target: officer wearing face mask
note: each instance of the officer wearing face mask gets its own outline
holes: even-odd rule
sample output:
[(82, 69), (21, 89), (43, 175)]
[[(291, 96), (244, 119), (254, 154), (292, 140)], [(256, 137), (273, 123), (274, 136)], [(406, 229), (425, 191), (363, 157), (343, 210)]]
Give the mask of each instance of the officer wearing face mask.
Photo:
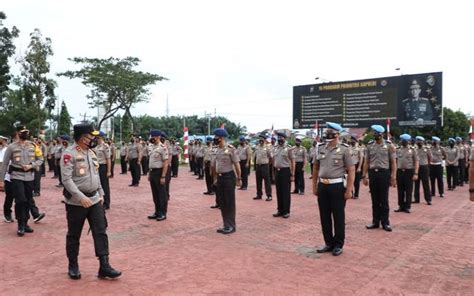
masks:
[(447, 179), (448, 189), (449, 191), (453, 191), (456, 187), (458, 183), (458, 173), (459, 159), (461, 154), (459, 149), (455, 144), (455, 139), (453, 138), (449, 138), (449, 146), (446, 150), (446, 161)]
[(415, 181), (414, 203), (420, 203), (420, 182), (423, 188), (424, 198), (427, 204), (430, 205), (432, 204), (431, 199), (432, 201), (429, 182), (430, 179), (429, 164), (431, 160), (431, 152), (425, 145), (425, 139), (421, 136), (416, 136), (416, 143), (417, 147), (416, 149), (419, 160), (419, 175), (418, 180)]
[(256, 173), (256, 178), (257, 196), (252, 199), (257, 200), (262, 199), (263, 192), (262, 191), (262, 181), (264, 181), (265, 191), (267, 197), (266, 201), (272, 201), (272, 191), (270, 177), (270, 169), (269, 164), (271, 163), (273, 155), (272, 151), (273, 151), (272, 147), (265, 142), (266, 136), (265, 134), (259, 134), (259, 142), (255, 149), (254, 155), (255, 153)]
[(140, 161), (142, 157), (141, 148), (141, 146), (138, 140), (133, 136), (132, 135), (128, 148), (127, 152), (126, 161), (130, 161), (129, 162), (130, 171), (132, 176), (132, 183), (128, 186), (137, 187), (139, 186), (140, 178)]
[[(170, 192), (171, 172), (171, 161), (168, 161), (168, 168), (166, 174), (166, 180), (165, 178), (166, 183), (165, 183), (167, 194), (168, 200), (170, 197)], [(165, 131), (161, 131), (161, 136), (160, 141), (166, 148), (168, 152), (171, 151), (171, 145), (169, 139), (168, 141), (168, 136)]]
[(94, 148), (94, 152), (96, 153), (99, 165), (99, 175), (102, 188), (104, 192), (104, 199), (103, 206), (106, 211), (110, 208), (110, 192), (109, 179), (111, 175), (111, 166), (110, 147), (105, 141), (106, 134), (102, 131), (100, 131), (99, 134), (97, 147)]
[(307, 156), (307, 151), (305, 147), (301, 145), (302, 141), (302, 136), (296, 136), (295, 143), (296, 147), (293, 148), (294, 157), (295, 161), (295, 168), (294, 185), (295, 187), (293, 193), (294, 194), (304, 195), (305, 188), (304, 171), (306, 166)]
[(207, 137), (206, 140), (206, 145), (204, 148), (204, 167), (206, 186), (207, 191), (202, 194), (209, 195), (214, 195), (213, 181), (212, 178), (211, 165), (212, 143), (213, 140), (212, 137)]
[(396, 183), (397, 166), (396, 161), (396, 151), (392, 144), (387, 143), (383, 138), (383, 134), (385, 131), (384, 127), (380, 125), (372, 125), (371, 128), (374, 133), (375, 140), (366, 147), (363, 175), (363, 184), (368, 187), (370, 179), (370, 189), (372, 204), (372, 223), (366, 226), (367, 229), (374, 229), (379, 228), (381, 223), (384, 230), (389, 232), (392, 231), (389, 219), (389, 186), (395, 187)]
[(418, 180), (419, 161), (418, 158), (417, 151), (410, 146), (409, 143), (412, 139), (410, 135), (406, 134), (402, 134), (400, 137), (401, 143), (401, 147), (397, 149), (397, 180), (398, 202), (399, 208), (394, 211), (397, 212), (401, 212), (410, 213), (413, 189), (413, 181)]
[(360, 186), (360, 182), (362, 178), (362, 169), (364, 160), (364, 156), (363, 147), (362, 147), (358, 144), (357, 139), (355, 135), (351, 135), (350, 146), (355, 166), (355, 170), (354, 191), (354, 199), (358, 199), (359, 195)]
[(34, 204), (33, 193), (34, 171), (40, 167), (44, 160), (41, 150), (29, 140), (30, 134), (29, 130), (24, 126), (18, 126), (17, 129), (19, 140), (9, 145), (4, 154), (3, 162), (0, 171), (0, 190), (4, 189), (4, 179), (8, 167), (8, 172), (10, 175), (11, 186), (12, 190), (15, 194), (15, 213), (18, 223), (17, 235), (22, 237), (25, 233), (30, 233), (34, 230), (28, 225), (30, 205)]
[(151, 187), (155, 209), (154, 213), (147, 218), (150, 219), (155, 219), (159, 221), (165, 220), (167, 216), (168, 200), (168, 195), (166, 187), (166, 177), (169, 171), (169, 151), (165, 145), (161, 142), (162, 136), (162, 132), (153, 128), (150, 132), (150, 141), (151, 145), (149, 162), (150, 172), (148, 179)]
[(273, 155), (273, 164), (275, 175), (275, 183), (278, 207), (277, 208), (277, 212), (272, 215), (276, 217), (290, 218), (291, 199), (291, 195), (290, 190), (292, 181), (294, 181), (295, 164), (293, 151), (286, 142), (286, 134), (282, 133), (277, 133), (278, 139), (278, 145), (274, 148)]
[(80, 239), (85, 220), (87, 219), (93, 236), (95, 251), (95, 255), (99, 258), (100, 264), (98, 276), (102, 278), (115, 278), (121, 275), (121, 272), (112, 268), (109, 263), (109, 244), (106, 232), (106, 222), (105, 213), (102, 205), (104, 193), (101, 186), (99, 175), (99, 165), (97, 157), (93, 150), (98, 144), (98, 140), (99, 132), (94, 130), (93, 126), (89, 124), (79, 124), (74, 126), (74, 137), (75, 143), (63, 153), (60, 163), (64, 189), (63, 193), (65, 198), (66, 210), (66, 214), (68, 225), (68, 230), (66, 238), (66, 250), (69, 261), (68, 275), (72, 279), (80, 279), (81, 275), (78, 264), (78, 259)]
[[(332, 252), (333, 256), (339, 256), (343, 251), (345, 236), (345, 205), (347, 200), (352, 198), (352, 194), (355, 176), (354, 159), (351, 151), (348, 145), (339, 143), (339, 139), (340, 133), (343, 129), (339, 124), (327, 121), (326, 144), (320, 146), (313, 169), (313, 193), (317, 195), (322, 229), (325, 245), (317, 250), (318, 253)], [(344, 177), (347, 171), (347, 187), (344, 183)]]
[(456, 137), (456, 146), (459, 150), (460, 156), (459, 155), (458, 166), (458, 181), (457, 186), (464, 186), (465, 178), (465, 172), (469, 157), (468, 152), (466, 148), (462, 142), (463, 142), (462, 138), (460, 137)]
[(430, 167), (431, 191), (431, 197), (435, 196), (435, 182), (437, 182), (438, 191), (440, 197), (444, 197), (444, 193), (443, 170), (443, 159), (446, 159), (446, 152), (444, 148), (440, 146), (441, 139), (436, 136), (432, 136), (432, 145), (430, 148), (431, 159), (430, 160)]
[(310, 164), (311, 174), (309, 178), (312, 179), (313, 169), (313, 162), (318, 152), (317, 143), (317, 142), (318, 141), (314, 140), (308, 154), (308, 160)]

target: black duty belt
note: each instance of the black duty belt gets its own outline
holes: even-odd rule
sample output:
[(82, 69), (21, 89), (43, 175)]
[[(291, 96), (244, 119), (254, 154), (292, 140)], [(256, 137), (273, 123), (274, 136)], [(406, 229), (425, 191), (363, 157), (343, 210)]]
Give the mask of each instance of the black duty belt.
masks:
[(410, 169), (398, 169), (399, 171), (404, 172), (408, 171), (412, 171), (415, 169), (412, 168)]
[(20, 172), (24, 172), (33, 171), (36, 169), (31, 168), (31, 169), (27, 171), (23, 170), (23, 168), (19, 168), (12, 166), (11, 167), (10, 165), (9, 170), (10, 173), (14, 171)]
[(377, 172), (384, 172), (388, 171), (388, 169), (382, 168), (374, 168), (370, 169), (370, 171)]
[(232, 176), (234, 175), (234, 171), (229, 171), (231, 172), (222, 173), (218, 173), (216, 174), (220, 177), (225, 177)]
[(164, 168), (150, 168), (150, 171), (153, 171), (151, 172), (156, 171), (160, 171)]
[(83, 194), (87, 197), (94, 197), (97, 193), (97, 191), (92, 192), (88, 193), (83, 192)]
[(291, 169), (288, 167), (282, 167), (280, 168), (275, 168), (276, 171), (287, 170)]

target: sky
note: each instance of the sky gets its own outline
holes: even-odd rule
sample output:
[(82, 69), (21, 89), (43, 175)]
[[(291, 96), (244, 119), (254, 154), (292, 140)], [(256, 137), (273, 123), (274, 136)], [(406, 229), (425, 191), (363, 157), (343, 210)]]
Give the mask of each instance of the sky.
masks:
[[(382, 1), (378, 0), (340, 1), (277, 1), (222, 1), (191, 0), (155, 1), (89, 1), (3, 0), (0, 9), (7, 14), (6, 27), (17, 26), (22, 33), (16, 43), (18, 51), (23, 52), (27, 49), (30, 32), (39, 27), (43, 35), (52, 38), (54, 54), (50, 59), (52, 74), (76, 68), (68, 59), (74, 57), (94, 57), (101, 58), (134, 56), (143, 60), (138, 69), (165, 76), (169, 79), (150, 87), (151, 95), (148, 103), (139, 103), (133, 110), (133, 115), (166, 116), (167, 98), (169, 115), (196, 115), (203, 116), (207, 113), (225, 116), (255, 132), (268, 128), (289, 128), (292, 124), (292, 86), (328, 81), (338, 81), (443, 71), (443, 105), (452, 109), (474, 114), (474, 100), (471, 92), (472, 76), (468, 71), (474, 68), (472, 33), (474, 26), (470, 1)], [(98, 111), (88, 109), (86, 96), (90, 91), (78, 81), (62, 77), (53, 77), (58, 83), (57, 93), (59, 100), (65, 100), (74, 123), (81, 120), (83, 115), (94, 116)]]

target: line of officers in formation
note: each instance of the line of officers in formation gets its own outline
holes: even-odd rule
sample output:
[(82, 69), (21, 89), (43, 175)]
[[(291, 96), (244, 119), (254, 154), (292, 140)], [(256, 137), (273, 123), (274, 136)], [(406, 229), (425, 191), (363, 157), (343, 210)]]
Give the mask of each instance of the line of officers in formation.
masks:
[[(217, 233), (228, 234), (236, 231), (235, 188), (247, 190), (251, 161), (256, 165), (257, 193), (254, 200), (262, 199), (264, 182), (267, 202), (272, 200), (272, 181), (276, 187), (277, 210), (273, 217), (290, 218), (291, 194), (304, 194), (304, 171), (307, 162), (311, 162), (313, 193), (317, 196), (325, 246), (317, 249), (319, 253), (330, 252), (336, 256), (342, 254), (345, 236), (345, 204), (347, 199), (358, 198), (360, 181), (370, 186), (372, 202), (372, 223), (366, 226), (369, 230), (381, 227), (390, 232), (388, 193), (390, 185), (398, 187), (398, 212), (410, 212), (413, 188), (415, 183), (415, 202), (419, 202), (419, 188), (422, 184), (425, 201), (430, 205), (437, 181), (439, 196), (444, 197), (443, 178), (443, 160), (447, 168), (448, 190), (453, 190), (467, 182), (468, 159), (474, 160), (471, 147), (460, 138), (449, 138), (449, 147), (441, 147), (439, 138), (433, 136), (431, 145), (426, 145), (424, 137), (417, 137), (413, 145), (411, 137), (406, 134), (401, 135), (399, 147), (383, 139), (385, 129), (377, 124), (371, 127), (375, 140), (366, 146), (359, 144), (353, 136), (346, 144), (340, 140), (343, 129), (339, 124), (328, 122), (323, 143), (315, 143), (308, 153), (302, 145), (302, 138), (296, 137), (296, 146), (292, 147), (286, 143), (287, 134), (279, 133), (273, 138), (266, 134), (260, 134), (258, 144), (253, 152), (244, 137), (240, 137), (240, 145), (235, 147), (227, 143), (228, 133), (224, 128), (214, 129), (214, 137), (207, 137), (205, 146), (198, 140), (190, 147), (190, 169), (201, 179), (206, 179), (206, 194), (216, 195), (216, 203), (212, 208), (220, 208), (224, 225), (217, 229)], [(78, 265), (79, 242), (84, 222), (88, 220), (94, 240), (95, 252), (100, 262), (99, 277), (116, 278), (122, 274), (110, 266), (105, 209), (110, 208), (110, 192), (108, 180), (112, 176), (113, 148), (106, 141), (104, 133), (96, 131), (90, 124), (74, 125), (74, 144), (70, 145), (68, 136), (61, 137), (62, 152), (59, 160), (49, 166), (57, 170), (63, 191), (68, 229), (66, 240), (66, 251), (69, 262), (68, 274), (73, 280), (81, 277)], [(129, 163), (132, 179), (130, 186), (138, 186), (140, 179), (140, 165), (145, 168), (142, 173), (148, 176), (155, 208), (149, 219), (166, 220), (170, 178), (178, 176), (179, 157), (181, 150), (178, 143), (168, 140), (166, 133), (156, 129), (151, 129), (148, 143), (141, 143), (139, 138), (133, 137), (128, 145), (121, 147), (122, 173), (128, 171), (122, 162)], [(12, 142), (6, 149), (2, 149), (3, 156), (0, 168), (0, 189), (5, 188), (6, 195), (15, 199), (15, 215), (18, 222), (18, 237), (34, 231), (28, 224), (30, 211), (36, 222), (42, 219), (35, 219), (33, 191), (35, 175), (41, 175), (44, 161), (41, 145), (30, 141), (29, 130), (24, 126), (19, 126)], [(5, 147), (4, 138), (0, 138), (0, 143)], [(290, 191), (294, 181), (294, 191)], [(470, 187), (471, 197), (474, 189)]]

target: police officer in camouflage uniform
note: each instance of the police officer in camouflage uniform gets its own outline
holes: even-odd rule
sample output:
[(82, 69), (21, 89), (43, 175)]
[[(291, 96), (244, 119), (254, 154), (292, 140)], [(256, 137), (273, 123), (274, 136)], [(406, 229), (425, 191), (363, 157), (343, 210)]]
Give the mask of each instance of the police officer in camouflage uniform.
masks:
[(148, 178), (151, 187), (155, 209), (154, 213), (147, 218), (150, 219), (155, 219), (159, 221), (165, 220), (167, 218), (168, 198), (168, 194), (166, 186), (166, 181), (169, 170), (169, 153), (168, 149), (161, 141), (163, 134), (160, 130), (152, 129), (150, 132), (150, 142), (152, 145), (150, 151), (149, 163), (150, 173)]
[[(354, 159), (351, 151), (348, 145), (339, 143), (339, 139), (340, 133), (343, 129), (339, 124), (331, 122), (327, 122), (326, 139), (326, 144), (320, 146), (313, 169), (313, 193), (317, 195), (322, 229), (325, 245), (317, 250), (318, 253), (331, 252), (335, 256), (342, 255), (345, 237), (345, 208), (346, 200), (351, 199), (354, 184), (355, 174)], [(346, 171), (348, 177), (345, 181)]]
[(66, 214), (68, 226), (68, 230), (66, 238), (66, 251), (69, 262), (68, 274), (71, 279), (80, 279), (81, 275), (78, 264), (78, 259), (80, 239), (85, 220), (87, 219), (94, 239), (95, 255), (99, 258), (100, 264), (98, 275), (101, 278), (115, 278), (120, 276), (121, 272), (112, 268), (109, 263), (109, 255), (108, 238), (106, 232), (107, 223), (104, 210), (102, 204), (104, 192), (101, 187), (99, 175), (99, 164), (96, 156), (92, 149), (97, 146), (97, 137), (100, 134), (89, 124), (79, 124), (74, 126), (74, 137), (75, 143), (64, 152), (60, 161), (62, 178), (63, 179)]
[(4, 179), (8, 167), (8, 172), (10, 173), (11, 189), (12, 194), (15, 200), (15, 214), (18, 224), (17, 235), (22, 237), (25, 233), (32, 233), (33, 229), (28, 225), (30, 206), (34, 206), (33, 191), (34, 171), (40, 167), (44, 160), (41, 150), (29, 140), (30, 132), (25, 126), (21, 125), (16, 128), (19, 136), (19, 140), (10, 144), (4, 153), (4, 156), (0, 170), (0, 189), (4, 189)]

